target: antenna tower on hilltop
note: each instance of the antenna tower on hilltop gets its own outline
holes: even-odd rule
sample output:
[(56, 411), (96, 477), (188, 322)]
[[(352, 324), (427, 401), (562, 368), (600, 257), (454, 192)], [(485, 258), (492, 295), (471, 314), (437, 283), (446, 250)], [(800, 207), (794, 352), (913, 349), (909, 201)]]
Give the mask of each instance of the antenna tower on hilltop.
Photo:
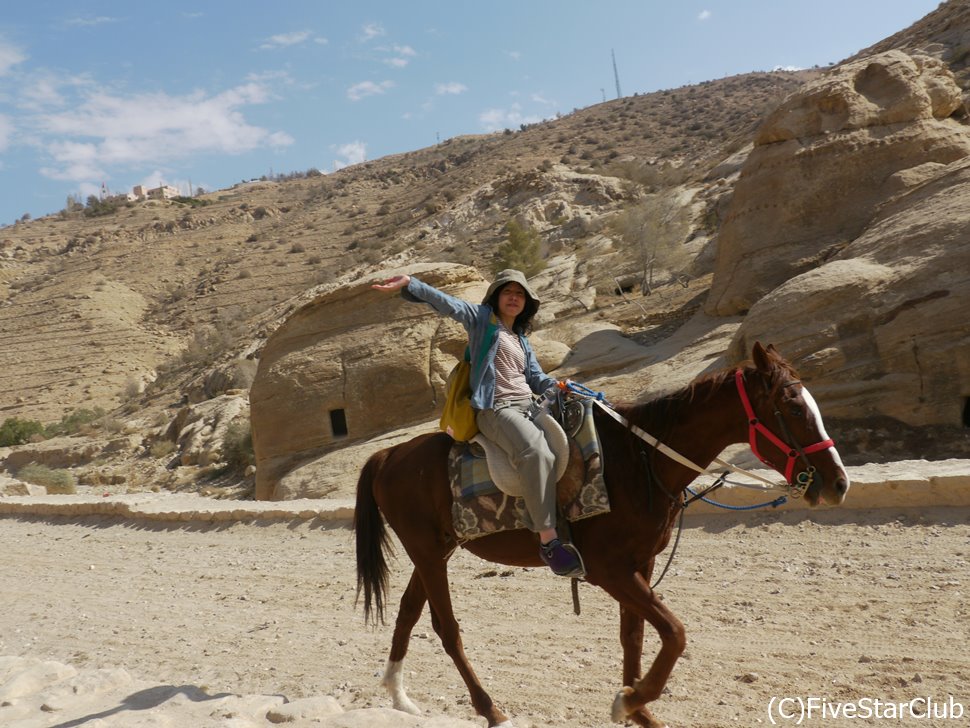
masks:
[(617, 67), (615, 56), (615, 51), (611, 50), (612, 60), (615, 79), (617, 98), (621, 98), (622, 96), (619, 77)]

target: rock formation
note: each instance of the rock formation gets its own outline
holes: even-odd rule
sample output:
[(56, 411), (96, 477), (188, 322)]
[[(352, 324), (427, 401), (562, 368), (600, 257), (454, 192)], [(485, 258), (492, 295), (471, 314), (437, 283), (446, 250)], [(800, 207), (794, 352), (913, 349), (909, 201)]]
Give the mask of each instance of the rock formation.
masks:
[[(250, 394), (254, 446), (257, 462), (256, 499), (279, 499), (286, 495), (275, 492), (279, 478), (296, 464), (329, 449), (413, 422), (428, 422), (441, 407), (446, 377), (466, 346), (467, 336), (460, 325), (435, 313), (429, 306), (405, 303), (399, 295), (380, 294), (369, 287), (382, 276), (378, 274), (352, 283), (338, 282), (322, 288), (311, 301), (292, 314), (266, 342)], [(426, 282), (468, 300), (480, 300), (487, 286), (475, 269), (459, 265), (422, 265), (406, 269)]]
[(943, 425), (959, 428), (965, 426), (970, 368), (970, 343), (965, 334), (966, 311), (970, 309), (970, 203), (970, 158), (938, 169), (934, 177), (886, 202), (868, 228), (829, 263), (790, 280), (754, 304), (731, 346), (737, 357), (757, 338), (773, 341), (794, 361), (813, 386), (817, 398), (824, 401), (827, 417), (855, 419), (884, 415), (912, 426)]
[[(846, 66), (787, 101), (767, 122), (739, 183), (730, 220), (724, 228), (710, 309), (731, 312), (749, 309), (726, 358), (741, 359), (755, 339), (772, 341), (798, 366), (830, 420), (885, 422), (895, 429), (937, 427), (963, 433), (968, 415), (970, 343), (965, 334), (965, 316), (970, 304), (970, 186), (970, 129), (949, 117), (960, 97), (947, 70), (938, 61), (891, 52)], [(777, 202), (767, 202), (769, 187), (779, 190)]]
[(950, 117), (962, 107), (961, 93), (945, 63), (927, 56), (911, 57), (897, 50), (841, 66), (789, 97), (762, 125), (738, 182), (719, 235), (717, 260), (707, 312), (722, 316), (742, 314), (778, 285), (833, 258), (865, 230), (877, 212), (878, 206), (900, 192), (929, 165), (946, 165), (970, 154), (970, 136), (965, 125)]

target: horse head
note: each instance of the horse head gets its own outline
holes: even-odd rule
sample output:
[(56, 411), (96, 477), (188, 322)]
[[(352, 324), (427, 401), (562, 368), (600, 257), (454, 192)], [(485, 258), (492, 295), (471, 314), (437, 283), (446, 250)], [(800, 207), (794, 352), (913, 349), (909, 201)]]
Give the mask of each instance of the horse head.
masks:
[(736, 385), (748, 419), (749, 443), (754, 455), (784, 476), (794, 496), (803, 495), (808, 503), (814, 506), (823, 501), (833, 505), (842, 504), (849, 487), (849, 478), (833, 440), (827, 435), (818, 405), (793, 368), (771, 345), (765, 346), (756, 341), (753, 348), (752, 366), (736, 370)]

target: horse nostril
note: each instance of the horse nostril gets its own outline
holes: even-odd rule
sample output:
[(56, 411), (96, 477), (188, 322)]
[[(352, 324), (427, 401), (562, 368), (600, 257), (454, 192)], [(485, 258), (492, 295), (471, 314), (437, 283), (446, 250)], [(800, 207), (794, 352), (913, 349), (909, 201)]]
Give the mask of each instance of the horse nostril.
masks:
[(834, 488), (838, 495), (842, 496), (846, 494), (849, 488), (848, 478), (839, 478), (834, 485)]

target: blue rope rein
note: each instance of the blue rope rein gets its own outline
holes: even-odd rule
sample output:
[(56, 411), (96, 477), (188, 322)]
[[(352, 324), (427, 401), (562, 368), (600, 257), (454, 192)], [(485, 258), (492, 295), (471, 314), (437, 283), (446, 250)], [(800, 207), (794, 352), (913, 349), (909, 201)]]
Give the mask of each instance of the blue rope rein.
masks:
[(604, 392), (590, 389), (576, 382), (569, 380), (566, 385), (569, 391), (594, 399), (603, 403), (607, 406), (613, 409), (613, 405), (606, 399)]
[[(718, 502), (697, 493), (688, 486), (685, 490), (693, 496), (693, 500), (699, 500), (719, 508), (735, 511), (747, 511), (767, 507), (775, 508), (786, 503), (788, 499), (786, 495), (781, 495), (775, 499), (758, 504), (743, 506), (736, 506)], [(606, 398), (604, 392), (593, 390), (573, 381), (569, 380), (566, 385), (567, 389), (572, 392), (601, 402), (613, 410), (613, 406)]]
[(787, 502), (787, 496), (782, 495), (773, 500), (758, 504), (743, 506), (736, 506), (718, 502), (703, 496), (699, 496), (688, 486), (686, 490), (693, 496), (701, 501), (720, 508), (736, 511), (742, 511), (755, 510), (760, 508), (769, 507), (775, 508)]

